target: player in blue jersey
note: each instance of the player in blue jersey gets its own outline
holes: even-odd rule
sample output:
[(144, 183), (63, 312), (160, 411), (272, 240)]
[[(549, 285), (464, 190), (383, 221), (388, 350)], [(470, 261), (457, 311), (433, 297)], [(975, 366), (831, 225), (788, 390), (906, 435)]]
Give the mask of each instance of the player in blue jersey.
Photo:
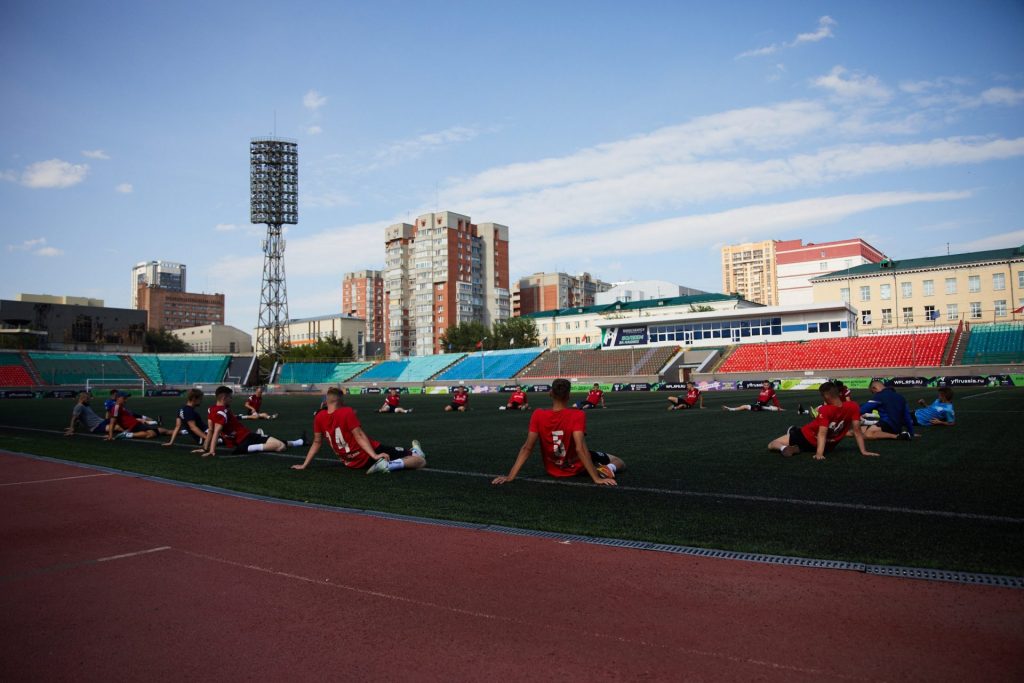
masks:
[(205, 442), (207, 427), (197, 409), (200, 405), (204, 395), (200, 389), (192, 388), (186, 395), (186, 403), (179, 410), (176, 417), (176, 422), (169, 441), (162, 446), (172, 446), (179, 435), (184, 436), (192, 436), (198, 445)]
[(944, 426), (951, 426), (955, 424), (955, 414), (952, 401), (953, 397), (953, 389), (941, 386), (938, 390), (938, 397), (930, 405), (922, 399), (917, 402), (922, 407), (914, 410), (914, 422), (920, 426), (929, 426), (933, 425)]

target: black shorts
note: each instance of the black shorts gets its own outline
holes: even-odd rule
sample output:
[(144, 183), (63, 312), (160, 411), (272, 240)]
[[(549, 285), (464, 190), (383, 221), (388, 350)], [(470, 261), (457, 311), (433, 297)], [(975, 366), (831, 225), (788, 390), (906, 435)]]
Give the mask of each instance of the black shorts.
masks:
[(884, 433), (899, 435), (900, 431), (884, 420), (880, 420), (877, 425)]
[(466, 404), (459, 404), (451, 401), (450, 406), (453, 410), (458, 410), (466, 406), (464, 405)]
[[(792, 426), (788, 429), (789, 444), (800, 447), (800, 452), (805, 453), (816, 454), (818, 448), (806, 439), (800, 427)], [(826, 453), (830, 452), (834, 449), (836, 444), (830, 443), (826, 441), (824, 452)]]
[(134, 425), (131, 429), (123, 430), (128, 432), (135, 433), (139, 433), (143, 432), (154, 431), (155, 428), (144, 423), (140, 421)]
[[(374, 449), (377, 454), (385, 454), (392, 460), (400, 459), (413, 453), (404, 447), (381, 444)], [(373, 458), (368, 458), (366, 463), (364, 464), (363, 469), (366, 469), (374, 465), (377, 461)]]
[(386, 404), (385, 403), (382, 407), (381, 412), (390, 413), (395, 413), (398, 406), (393, 406)]
[(106, 434), (109, 426), (109, 419), (105, 419), (95, 427), (95, 428), (91, 430), (91, 433), (96, 434)]
[(681, 396), (677, 398), (676, 406), (680, 409), (689, 409), (694, 406), (686, 402), (685, 397)]
[[(601, 451), (589, 450), (591, 459), (595, 466), (607, 465), (611, 463), (610, 456), (606, 453)], [(584, 468), (578, 472), (576, 476), (590, 476), (586, 469)]]
[(509, 402), (506, 407), (510, 410), (519, 410), (525, 404), (518, 402)]
[(232, 453), (232, 454), (239, 455), (248, 453), (248, 447), (252, 445), (264, 444), (269, 440), (270, 436), (261, 435), (257, 433), (250, 433), (242, 442), (238, 443)]
[(759, 402), (754, 402), (749, 405), (749, 409), (752, 411), (761, 411), (767, 404)]

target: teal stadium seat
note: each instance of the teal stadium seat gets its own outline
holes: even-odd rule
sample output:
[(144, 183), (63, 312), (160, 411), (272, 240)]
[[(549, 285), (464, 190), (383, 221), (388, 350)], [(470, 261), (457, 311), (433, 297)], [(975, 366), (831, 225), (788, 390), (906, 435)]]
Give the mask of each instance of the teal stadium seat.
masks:
[(36, 367), (42, 382), (49, 385), (84, 385), (87, 380), (137, 380), (141, 379), (130, 365), (117, 355), (93, 353), (64, 353), (30, 352), (29, 356)]
[(1024, 322), (1006, 322), (1004, 323), (976, 324), (971, 326), (970, 337), (962, 359), (963, 364), (996, 364), (1024, 362)]
[(470, 354), (437, 376), (435, 380), (442, 381), (511, 379), (525, 367), (535, 360), (546, 349), (540, 348), (478, 352)]
[(285, 362), (279, 371), (277, 380), (277, 384), (338, 384), (344, 382), (369, 367), (372, 363), (364, 362), (348, 362), (344, 363), (330, 362)]

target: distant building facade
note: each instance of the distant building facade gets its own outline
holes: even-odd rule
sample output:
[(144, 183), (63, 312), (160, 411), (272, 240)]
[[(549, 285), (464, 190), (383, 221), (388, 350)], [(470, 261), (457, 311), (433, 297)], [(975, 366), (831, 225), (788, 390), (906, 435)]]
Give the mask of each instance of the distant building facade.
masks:
[(775, 242), (775, 269), (778, 305), (810, 304), (815, 300), (811, 278), (828, 273), (871, 263), (877, 263), (883, 260), (884, 254), (859, 237), (847, 240), (804, 245), (801, 239)]
[(535, 312), (575, 306), (587, 306), (594, 305), (596, 295), (609, 289), (611, 285), (595, 278), (586, 272), (574, 276), (563, 272), (551, 272), (549, 273), (536, 273), (519, 279), (512, 289), (512, 315), (517, 317)]
[(172, 335), (183, 341), (195, 352), (233, 354), (249, 354), (253, 352), (252, 337), (244, 331), (229, 325), (219, 324), (209, 324), (205, 325), (178, 329), (171, 331)]
[(164, 329), (168, 331), (211, 324), (223, 324), (225, 311), (225, 294), (204, 294), (183, 292), (152, 285), (141, 284), (138, 288), (136, 299), (137, 307), (147, 314), (149, 328), (155, 330)]
[(24, 347), (64, 351), (142, 352), (147, 326), (146, 312), (139, 310), (25, 301), (0, 300), (0, 334), (7, 338), (18, 336), (33, 339)]
[(608, 289), (596, 295), (594, 304), (603, 305), (619, 302), (630, 302), (705, 294), (707, 292), (665, 281), (655, 280), (634, 281), (614, 282)]
[(186, 292), (186, 266), (183, 264), (161, 261), (138, 262), (132, 269), (131, 278), (131, 308), (143, 308), (138, 305), (138, 293), (140, 285), (147, 285), (180, 292)]
[(744, 298), (765, 305), (774, 305), (778, 303), (775, 269), (775, 249), (776, 243), (773, 239), (760, 242), (755, 242), (724, 246), (721, 251), (722, 263), (722, 291), (726, 293), (735, 293)]
[(87, 297), (66, 296), (62, 295), (58, 296), (42, 294), (33, 294), (21, 293), (15, 296), (15, 300), (23, 302), (55, 304), (100, 307), (104, 307), (104, 300)]
[(351, 342), (357, 357), (362, 358), (366, 355), (366, 340), (367, 320), (344, 314), (330, 314), (321, 316), (293, 319), (287, 321), (284, 330), (284, 339), (290, 346), (301, 346), (315, 343), (320, 340), (332, 337)]
[[(382, 354), (385, 335), (384, 286), (383, 271), (371, 270), (363, 270), (345, 273), (342, 288), (342, 312), (352, 316), (366, 320), (366, 342), (369, 348), (378, 346)], [(376, 355), (371, 350), (370, 355)]]

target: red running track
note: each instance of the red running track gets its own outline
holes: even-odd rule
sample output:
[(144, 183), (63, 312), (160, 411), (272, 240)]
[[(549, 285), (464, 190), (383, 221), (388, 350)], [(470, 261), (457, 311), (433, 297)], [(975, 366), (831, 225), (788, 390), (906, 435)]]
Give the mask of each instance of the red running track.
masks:
[(3, 622), (0, 676), (4, 681), (165, 679), (266, 680), (685, 680), (1024, 680), (1024, 591), (897, 579), (859, 574), (699, 558), (395, 521), (243, 499), (68, 465), (0, 454), (0, 612)]

